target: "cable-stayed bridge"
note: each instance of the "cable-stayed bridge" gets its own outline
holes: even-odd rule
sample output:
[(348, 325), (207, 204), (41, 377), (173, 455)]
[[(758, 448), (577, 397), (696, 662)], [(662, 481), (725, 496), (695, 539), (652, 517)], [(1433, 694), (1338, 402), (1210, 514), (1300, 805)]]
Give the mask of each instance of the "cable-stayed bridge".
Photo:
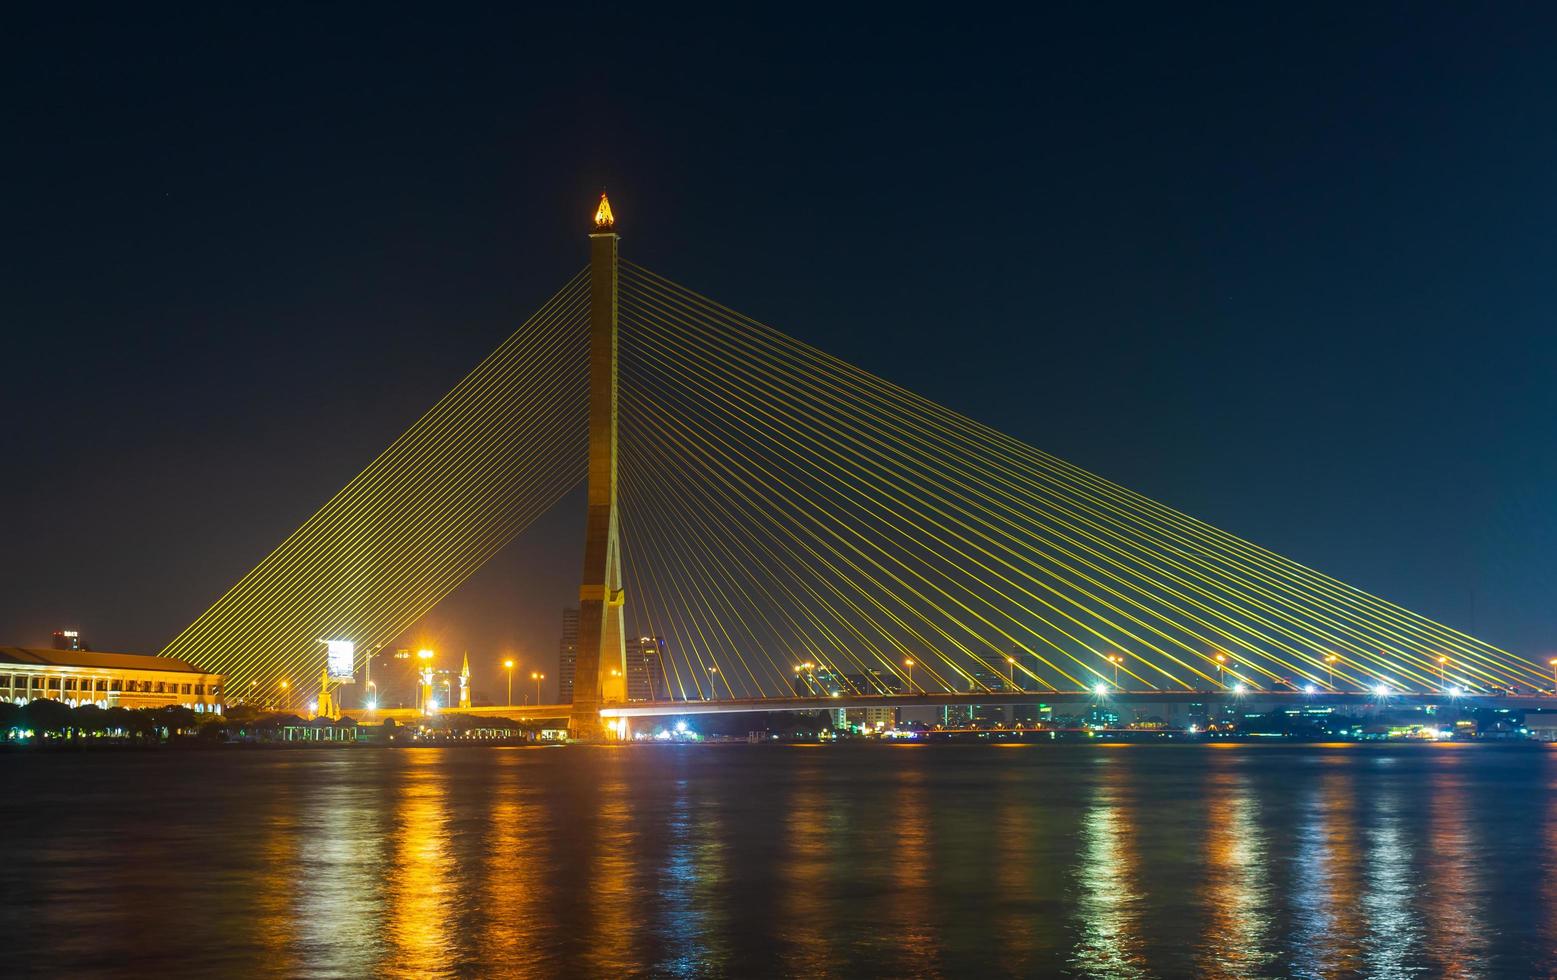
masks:
[[(684, 708), (803, 707), (841, 698), (913, 703), (1047, 693), (1068, 697), (1389, 696), (1429, 699), (1551, 687), (1546, 666), (1497, 648), (1185, 515), (873, 375), (620, 257), (614, 218), (602, 196), (583, 269), (394, 443), (166, 647), (163, 654), (195, 660), (229, 675), (229, 690), (273, 694), (281, 679), (317, 676), (323, 638), (352, 638), (360, 655), (395, 640), (537, 518), (585, 482), (589, 499), (572, 729), (585, 738), (604, 734), (600, 719)], [(624, 637), (663, 637), (665, 686), (654, 706), (626, 702)]]

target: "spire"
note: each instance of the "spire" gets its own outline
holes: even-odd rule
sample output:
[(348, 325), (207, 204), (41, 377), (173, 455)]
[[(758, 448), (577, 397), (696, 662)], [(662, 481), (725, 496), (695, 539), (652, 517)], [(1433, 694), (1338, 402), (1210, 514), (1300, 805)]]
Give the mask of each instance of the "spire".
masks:
[(594, 228), (596, 233), (606, 233), (614, 231), (614, 216), (607, 196), (603, 191), (594, 218)]
[(468, 658), (468, 651), (466, 651), (463, 658), (463, 662), (461, 674), (462, 678), (468, 678), (470, 675), (470, 670)]

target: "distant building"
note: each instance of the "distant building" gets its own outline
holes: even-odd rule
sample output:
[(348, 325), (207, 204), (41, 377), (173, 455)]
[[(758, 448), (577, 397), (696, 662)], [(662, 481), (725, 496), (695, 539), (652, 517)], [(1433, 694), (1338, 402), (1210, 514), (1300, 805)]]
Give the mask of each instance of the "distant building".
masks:
[(52, 648), (57, 651), (72, 651), (89, 649), (82, 640), (79, 630), (55, 630), (52, 635)]
[(626, 644), (627, 673), (627, 698), (631, 701), (642, 701), (669, 700), (675, 697), (666, 684), (666, 658), (665, 641), (662, 637), (644, 636)]
[[(970, 693), (977, 693), (986, 690), (993, 692), (1002, 692), (1011, 687), (1008, 677), (976, 663), (970, 671), (972, 676), (968, 688)], [(1011, 720), (1010, 705), (985, 705), (979, 704), (968, 707), (969, 719), (975, 725), (990, 725), (1007, 723)]]
[(573, 607), (563, 609), (563, 625), (559, 649), (557, 674), (559, 703), (568, 704), (573, 701), (573, 691), (576, 668), (579, 625), (579, 608)]
[(201, 712), (222, 713), (225, 676), (207, 672), (188, 662), (172, 658), (133, 654), (7, 647), (0, 649), (0, 698), (21, 704), (40, 699), (59, 700), (71, 705), (94, 704), (98, 706), (136, 708), (182, 706)]
[(848, 708), (844, 713), (846, 723), (865, 729), (893, 728), (897, 725), (898, 717), (898, 709), (891, 707)]

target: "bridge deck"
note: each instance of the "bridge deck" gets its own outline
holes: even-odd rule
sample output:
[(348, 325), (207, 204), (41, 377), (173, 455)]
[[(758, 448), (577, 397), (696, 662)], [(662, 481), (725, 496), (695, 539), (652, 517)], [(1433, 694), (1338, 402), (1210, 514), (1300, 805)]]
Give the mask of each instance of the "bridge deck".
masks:
[[(1216, 690), (1198, 691), (1114, 691), (1105, 696), (1083, 691), (1040, 692), (936, 693), (674, 701), (648, 701), (609, 705), (599, 711), (603, 718), (636, 718), (748, 712), (798, 712), (845, 709), (1027, 705), (1032, 704), (1067, 705), (1097, 704), (1139, 707), (1231, 702), (1269, 708), (1275, 705), (1313, 703), (1348, 705), (1424, 705), (1453, 704), (1468, 707), (1505, 707), (1518, 710), (1543, 708), (1557, 709), (1557, 696), (1469, 694), (1451, 697), (1438, 693), (1397, 693), (1384, 698), (1370, 692), (1323, 692), (1315, 694), (1281, 691), (1239, 693)], [(439, 714), (554, 722), (569, 717), (571, 704), (528, 706), (490, 706), (441, 709)], [(374, 710), (348, 709), (342, 713), (359, 721), (375, 722), (390, 719), (406, 723), (421, 717), (416, 709), (399, 708)]]

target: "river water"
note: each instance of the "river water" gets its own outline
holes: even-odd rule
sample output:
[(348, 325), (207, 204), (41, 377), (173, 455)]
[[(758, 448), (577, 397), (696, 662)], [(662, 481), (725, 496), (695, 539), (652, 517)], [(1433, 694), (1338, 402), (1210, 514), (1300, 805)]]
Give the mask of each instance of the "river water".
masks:
[(165, 976), (1011, 976), (1555, 976), (1557, 965), (1557, 751), (1535, 745), (888, 745), (881, 744), (101, 752), (0, 755), (0, 973)]

